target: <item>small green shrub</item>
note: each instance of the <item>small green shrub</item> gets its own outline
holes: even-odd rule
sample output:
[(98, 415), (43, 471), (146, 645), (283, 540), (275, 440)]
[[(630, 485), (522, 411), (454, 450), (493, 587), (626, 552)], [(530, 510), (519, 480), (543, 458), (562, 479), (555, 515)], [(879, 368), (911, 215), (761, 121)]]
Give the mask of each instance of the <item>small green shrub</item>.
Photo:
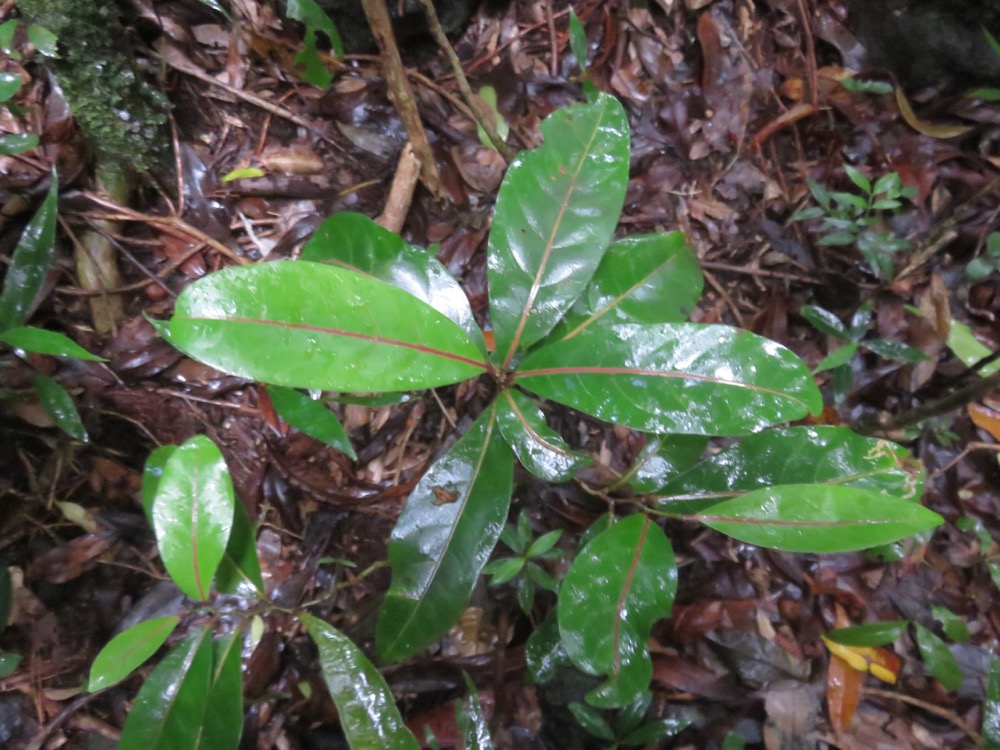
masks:
[(883, 175), (874, 184), (857, 169), (845, 164), (845, 173), (860, 192), (831, 192), (814, 180), (807, 180), (809, 190), (818, 205), (801, 210), (792, 216), (793, 221), (821, 220), (817, 230), (822, 236), (817, 243), (822, 246), (856, 246), (876, 277), (886, 280), (893, 278), (893, 255), (911, 249), (910, 241), (896, 236), (884, 227), (883, 212), (896, 213), (902, 206), (902, 199), (912, 198), (917, 192), (911, 188), (903, 188), (898, 173), (892, 172)]
[[(701, 291), (697, 260), (679, 232), (612, 240), (628, 182), (629, 132), (624, 110), (614, 98), (598, 93), (592, 101), (555, 112), (542, 124), (545, 145), (514, 160), (500, 190), (487, 253), (493, 349), (488, 347), (461, 288), (437, 260), (358, 214), (339, 214), (326, 219), (303, 250), (302, 259), (223, 270), (190, 284), (178, 298), (173, 318), (157, 327), (181, 351), (218, 369), (285, 389), (310, 389), (345, 394), (427, 389), (482, 377), (495, 395), (461, 437), (429, 467), (406, 502), (389, 542), (392, 582), (377, 619), (376, 652), (385, 663), (411, 657), (444, 636), (464, 608), (508, 521), (516, 460), (543, 482), (570, 482), (591, 461), (546, 424), (539, 398), (647, 433), (647, 448), (629, 471), (608, 486), (586, 488), (608, 502), (608, 512), (585, 534), (559, 587), (555, 614), (541, 623), (526, 646), (533, 678), (545, 680), (546, 652), (601, 680), (578, 711), (581, 718), (622, 744), (662, 735), (673, 726), (643, 725), (652, 671), (647, 645), (651, 625), (670, 614), (677, 586), (678, 569), (661, 518), (695, 520), (748, 543), (803, 553), (859, 550), (897, 540), (937, 525), (941, 518), (916, 503), (923, 477), (902, 448), (840, 428), (770, 427), (820, 411), (822, 399), (804, 362), (776, 342), (728, 326), (684, 323)], [(211, 614), (212, 593), (241, 586), (263, 598), (250, 521), (234, 497), (221, 457), (208, 439), (198, 436), (179, 448), (159, 449), (149, 460), (144, 496), (166, 568), (181, 589)], [(128, 720), (121, 747), (139, 747), (141, 736), (176, 737), (225, 714), (229, 726), (239, 726), (231, 638), (196, 625), (150, 675)], [(313, 614), (294, 613), (319, 647), (320, 663), (351, 747), (416, 748), (381, 675), (344, 635)], [(505, 536), (518, 562), (498, 561), (489, 571), (516, 575), (553, 550), (555, 534), (534, 540), (521, 523)], [(174, 622), (155, 624), (145, 648), (119, 649), (137, 662), (163, 643)], [(716, 454), (702, 456), (710, 436), (744, 437)], [(239, 737), (231, 733), (211, 744), (176, 740), (172, 746), (234, 748)], [(343, 443), (325, 415), (323, 440)], [(177, 696), (153, 706), (144, 696)], [(613, 724), (600, 712), (622, 710)]]

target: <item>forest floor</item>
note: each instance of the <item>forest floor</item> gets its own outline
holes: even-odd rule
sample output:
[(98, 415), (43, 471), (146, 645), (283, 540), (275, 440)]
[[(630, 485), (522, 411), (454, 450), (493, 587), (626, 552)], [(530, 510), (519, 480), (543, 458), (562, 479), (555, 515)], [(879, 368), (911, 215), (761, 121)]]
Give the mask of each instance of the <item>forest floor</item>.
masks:
[[(1000, 105), (938, 88), (909, 89), (908, 98), (844, 87), (845, 68), (862, 65), (839, 1), (795, 0), (636, 3), (586, 0), (572, 3), (588, 34), (591, 80), (623, 101), (632, 125), (631, 178), (618, 236), (681, 229), (701, 261), (707, 288), (691, 319), (743, 327), (783, 343), (814, 367), (845, 342), (812, 325), (802, 308), (818, 305), (843, 322), (872, 311), (845, 369), (817, 373), (827, 399), (825, 423), (857, 425), (905, 444), (927, 469), (924, 503), (947, 522), (885, 562), (864, 554), (796, 555), (759, 549), (677, 521), (666, 524), (682, 570), (674, 614), (653, 629), (654, 714), (693, 720), (667, 747), (732, 747), (803, 748), (957, 748), (977, 746), (989, 660), (1000, 633), (995, 561), (1000, 530), (1000, 407), (979, 391), (947, 411), (917, 411), (981, 377), (967, 368), (978, 356), (962, 332), (997, 350), (1000, 275), (989, 265), (988, 237), (1000, 228)], [(0, 679), (0, 744), (9, 747), (112, 748), (139, 678), (94, 697), (79, 690), (94, 657), (123, 621), (175, 611), (182, 596), (165, 581), (139, 500), (144, 460), (153, 448), (205, 433), (223, 450), (241, 500), (260, 527), (258, 546), (272, 599), (300, 603), (338, 586), (339, 625), (362, 647), (370, 646), (376, 609), (390, 582), (384, 561), (390, 530), (408, 493), (477, 400), (468, 390), (447, 387), (386, 406), (345, 405), (338, 410), (358, 455), (356, 461), (280, 423), (259, 387), (186, 358), (157, 336), (146, 317), (165, 319), (185, 284), (235, 261), (291, 257), (324, 217), (345, 209), (380, 216), (407, 137), (375, 55), (356, 54), (337, 64), (327, 91), (302, 82), (292, 63), (302, 31), (257, 0), (233, 2), (233, 24), (197, 1), (157, 3), (138, 24), (143, 38), (156, 43), (161, 86), (172, 104), (172, 161), (159, 178), (145, 177), (130, 207), (95, 197), (84, 148), (40, 65), (25, 65), (32, 82), (20, 104), (36, 115), (44, 146), (24, 157), (0, 157), (7, 207), (15, 193), (28, 198), (19, 217), (5, 208), (0, 244), (7, 257), (58, 160), (61, 186), (59, 260), (31, 324), (59, 330), (109, 361), (105, 364), (3, 354), (2, 387), (22, 391), (36, 368), (53, 375), (74, 397), (90, 437), (86, 444), (66, 436), (30, 401), (4, 402), (0, 433), (0, 558), (11, 570), (13, 607), (0, 650), (23, 656), (16, 671)], [(432, 652), (384, 670), (411, 727), (430, 724), (446, 746), (455, 733), (453, 701), (464, 693), (463, 669), (490, 702), (498, 748), (602, 747), (579, 730), (565, 705), (580, 698), (571, 685), (534, 686), (525, 680), (524, 643), (532, 628), (510, 589), (481, 587), (461, 623)], [(421, 186), (398, 218), (411, 245), (439, 246), (438, 257), (461, 282), (481, 322), (487, 311), (485, 241), (505, 162), (480, 142), (444, 56), (426, 40), (403, 50), (442, 181), (437, 197)], [(492, 86), (515, 149), (536, 146), (542, 117), (582, 98), (578, 62), (570, 50), (566, 2), (528, 0), (479, 10), (454, 46), (474, 87)], [(283, 633), (278, 616), (244, 669), (247, 709), (244, 748), (342, 748), (331, 703), (318, 688), (316, 661), (301, 634)], [(903, 666), (895, 686), (865, 677), (856, 714), (840, 734), (832, 726), (846, 698), (829, 693), (823, 635), (840, 615), (852, 623), (906, 619), (946, 634), (964, 680), (951, 692), (934, 679), (911, 635), (894, 644)], [(845, 162), (874, 182), (893, 171), (914, 196), (878, 219), (909, 243), (879, 276), (856, 246), (821, 246), (817, 221), (790, 221), (794, 212), (816, 205), (806, 182), (855, 193)], [(123, 286), (115, 291), (123, 309), (110, 332), (98, 332), (70, 262), (71, 231), (113, 217)], [(606, 509), (576, 483), (544, 487), (518, 474), (513, 517), (526, 511), (536, 533), (562, 528), (568, 545)], [(640, 448), (638, 436), (557, 408), (550, 423), (604, 465), (626, 467)], [(232, 171), (253, 166), (261, 176), (225, 181)], [(892, 83), (883, 70), (860, 70), (866, 81)], [(969, 637), (942, 625), (964, 621)]]

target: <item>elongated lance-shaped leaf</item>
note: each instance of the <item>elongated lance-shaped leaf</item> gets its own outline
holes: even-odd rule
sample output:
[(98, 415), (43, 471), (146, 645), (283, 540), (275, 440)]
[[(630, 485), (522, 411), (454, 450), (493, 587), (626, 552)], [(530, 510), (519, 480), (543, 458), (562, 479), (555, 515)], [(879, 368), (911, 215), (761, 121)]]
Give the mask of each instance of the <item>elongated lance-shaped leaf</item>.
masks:
[(456, 720), (463, 739), (463, 750), (495, 750), (489, 731), (488, 721), (480, 701), (477, 688), (467, 673), (463, 673), (468, 694), (465, 702), (456, 707)]
[(708, 444), (709, 437), (701, 435), (679, 435), (648, 436), (646, 445), (636, 458), (633, 466), (611, 485), (611, 490), (626, 485), (630, 485), (635, 493), (651, 493), (663, 485), (665, 481), (685, 471), (697, 463)]
[(1000, 750), (1000, 660), (994, 654), (990, 659), (990, 664), (988, 676), (982, 725), (983, 745), (984, 750)]
[(485, 351), (482, 332), (475, 320), (468, 298), (458, 282), (438, 260), (428, 252), (409, 245), (398, 235), (384, 228), (365, 215), (352, 212), (341, 212), (329, 217), (323, 221), (302, 249), (301, 259), (334, 265), (369, 275), (398, 287), (430, 305), (459, 325), (480, 348)]
[(498, 420), (501, 434), (514, 451), (522, 465), (534, 475), (551, 482), (568, 482), (578, 470), (591, 463), (590, 459), (571, 450), (560, 435), (548, 427), (541, 411), (533, 401), (521, 393), (508, 389), (499, 397)]
[(923, 469), (903, 447), (881, 439), (861, 436), (845, 427), (817, 426), (767, 430), (750, 436), (716, 454), (706, 458), (686, 471), (664, 482), (656, 492), (662, 509), (679, 513), (697, 512), (727, 498), (769, 486), (788, 484), (821, 484), (842, 485), (894, 495), (915, 501), (922, 492)]
[(179, 623), (179, 617), (173, 615), (144, 621), (118, 634), (99, 652), (92, 665), (87, 690), (93, 692), (117, 684), (148, 659), (163, 645)]
[(672, 232), (629, 237), (615, 242), (608, 248), (589, 285), (554, 332), (552, 338), (571, 338), (592, 325), (609, 325), (619, 323), (638, 323), (647, 324), (685, 322), (699, 299), (703, 285), (703, 277), (695, 254), (687, 244), (682, 232)]
[(169, 456), (158, 484), (152, 506), (152, 514), (158, 547), (165, 567), (176, 584), (188, 597), (204, 602), (209, 596), (212, 579), (227, 547), (233, 524), (235, 496), (230, 476), (221, 452), (209, 438), (199, 434), (185, 442)]
[(786, 348), (754, 334), (725, 326), (677, 323), (656, 325), (617, 325), (586, 329), (571, 339), (547, 345), (527, 355), (515, 374), (515, 383), (540, 395), (607, 421), (650, 432), (714, 435), (742, 435), (775, 423), (801, 418), (822, 408), (822, 398), (804, 363)]
[(341, 451), (354, 461), (357, 457), (349, 438), (341, 423), (326, 405), (297, 390), (278, 386), (269, 386), (267, 391), (274, 407), (281, 418), (294, 428)]
[(71, 396), (56, 380), (42, 373), (37, 373), (33, 379), (33, 387), (41, 405), (46, 412), (62, 430), (74, 438), (83, 442), (89, 442), (89, 436)]
[(410, 656), (446, 634), (466, 606), (473, 588), (498, 539), (507, 517), (513, 484), (513, 455), (499, 433), (496, 421), (497, 406), (494, 402), (483, 412), (466, 434), (431, 466), (411, 494), (392, 533), (388, 552), (392, 570), (392, 583), (380, 610), (376, 631), (376, 645), (380, 657), (388, 662)]
[(22, 232), (4, 279), (3, 291), (0, 295), (0, 331), (24, 325), (27, 320), (31, 307), (42, 287), (55, 251), (55, 229), (57, 220), (58, 178), (56, 170), (53, 165), (50, 187), (41, 206)]
[(932, 674), (947, 691), (955, 691), (960, 687), (963, 679), (962, 671), (955, 656), (945, 642), (932, 631), (917, 623), (915, 627), (916, 641), (923, 661)]
[(460, 327), (436, 310), (395, 286), (345, 269), (303, 261), (282, 261), (220, 271), (190, 284), (178, 298), (170, 325), (170, 342), (194, 358), (232, 374), (277, 385), (337, 391), (392, 391), (418, 389), (453, 383), (482, 374), (487, 370), (483, 354)]
[(216, 637), (213, 641), (213, 661), (210, 685), (196, 747), (202, 750), (234, 750), (238, 748), (243, 726), (243, 689), (241, 663), (241, 639), (238, 632)]
[(860, 550), (896, 541), (940, 525), (944, 520), (937, 514), (912, 501), (873, 491), (838, 485), (792, 484), (757, 490), (712, 506), (701, 513), (689, 517), (739, 540), (760, 546), (792, 552), (830, 553)]
[(591, 674), (608, 676), (607, 682), (588, 694), (587, 701), (593, 705), (608, 708), (629, 705), (638, 694), (647, 690), (653, 672), (647, 644), (651, 627), (659, 619), (669, 616), (677, 589), (677, 570), (671, 546), (660, 527), (646, 515), (634, 515), (616, 523), (589, 542), (574, 561), (560, 588), (558, 607), (559, 630), (566, 653), (579, 668)]
[(488, 276), (491, 318), (498, 357), (508, 364), (518, 348), (525, 348), (542, 339), (553, 328), (590, 281), (613, 234), (623, 204), (629, 165), (629, 128), (623, 107), (612, 97), (603, 93), (594, 102), (556, 110), (542, 124), (544, 145), (517, 158), (510, 167), (500, 189), (488, 249)]
[(199, 748), (198, 738), (211, 684), (213, 657), (209, 628), (199, 628), (169, 652), (153, 671), (142, 686), (125, 723), (119, 745), (120, 750), (175, 750), (179, 748)]
[(357, 647), (347, 637), (327, 623), (310, 615), (303, 615), (301, 621), (318, 647), (321, 667), (327, 687), (339, 713), (342, 728), (352, 750), (367, 750), (371, 748), (384, 748), (388, 750), (418, 750), (420, 746), (401, 718), (385, 679)]
[(18, 327), (4, 331), (0, 331), (0, 342), (30, 352), (95, 361), (107, 361), (106, 359), (92, 354), (63, 334), (53, 331), (32, 327)]
[(246, 596), (261, 596), (265, 590), (256, 545), (255, 528), (242, 502), (237, 499), (234, 504), (233, 525), (226, 548), (215, 575), (216, 587), (222, 593), (240, 594)]

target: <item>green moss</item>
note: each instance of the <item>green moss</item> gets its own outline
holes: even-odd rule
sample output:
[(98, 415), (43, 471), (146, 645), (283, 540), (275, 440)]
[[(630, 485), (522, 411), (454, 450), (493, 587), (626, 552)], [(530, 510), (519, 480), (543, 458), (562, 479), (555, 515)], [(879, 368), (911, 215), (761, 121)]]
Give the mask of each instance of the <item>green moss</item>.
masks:
[(164, 128), (168, 101), (161, 92), (149, 84), (136, 64), (134, 51), (137, 40), (124, 23), (124, 10), (117, 2), (86, 0), (19, 0), (18, 6), (27, 20), (53, 31), (59, 40), (60, 58), (45, 63), (56, 76), (76, 120), (92, 144), (98, 161), (124, 167), (129, 165), (141, 171), (149, 170), (166, 151), (167, 140)]

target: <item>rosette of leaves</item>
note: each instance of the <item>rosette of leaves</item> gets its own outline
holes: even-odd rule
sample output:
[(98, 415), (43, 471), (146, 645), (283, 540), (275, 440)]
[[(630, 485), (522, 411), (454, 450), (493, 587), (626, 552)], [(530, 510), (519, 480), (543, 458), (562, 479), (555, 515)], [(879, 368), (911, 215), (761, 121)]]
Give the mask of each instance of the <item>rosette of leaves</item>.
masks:
[[(583, 671), (606, 678), (586, 699), (597, 708), (625, 707), (648, 688), (652, 670), (646, 643), (651, 625), (671, 612), (678, 570), (659, 516), (674, 515), (698, 521), (748, 542), (786, 550), (821, 552), (862, 549), (896, 540), (937, 525), (941, 518), (917, 504), (919, 475), (899, 448), (846, 431), (785, 430), (772, 439), (767, 428), (820, 411), (822, 398), (804, 362), (782, 345), (734, 327), (685, 323), (701, 292), (701, 275), (694, 255), (678, 232), (613, 239), (628, 182), (629, 130), (624, 110), (614, 98), (600, 93), (591, 101), (554, 112), (542, 123), (544, 145), (515, 159), (500, 188), (488, 249), (489, 310), (495, 348), (489, 349), (460, 286), (434, 258), (355, 213), (330, 216), (307, 244), (300, 259), (222, 270), (188, 285), (161, 331), (183, 352), (220, 370), (280, 387), (344, 393), (427, 389), (480, 377), (492, 380), (497, 394), (460, 438), (430, 466), (406, 502), (388, 544), (393, 577), (376, 628), (376, 651), (385, 662), (407, 658), (441, 639), (463, 610), (508, 518), (515, 460), (544, 481), (567, 482), (589, 461), (547, 425), (540, 403), (550, 402), (648, 434), (653, 449), (641, 459), (683, 474), (684, 481), (639, 468), (627, 481), (638, 491), (701, 501), (696, 507), (676, 511), (668, 500), (648, 503), (649, 511), (613, 520), (579, 550), (558, 590), (558, 632), (568, 658)], [(728, 487), (724, 465), (698, 460), (707, 436), (751, 436), (759, 440), (732, 457), (744, 481)], [(834, 454), (816, 467), (828, 444)]]

